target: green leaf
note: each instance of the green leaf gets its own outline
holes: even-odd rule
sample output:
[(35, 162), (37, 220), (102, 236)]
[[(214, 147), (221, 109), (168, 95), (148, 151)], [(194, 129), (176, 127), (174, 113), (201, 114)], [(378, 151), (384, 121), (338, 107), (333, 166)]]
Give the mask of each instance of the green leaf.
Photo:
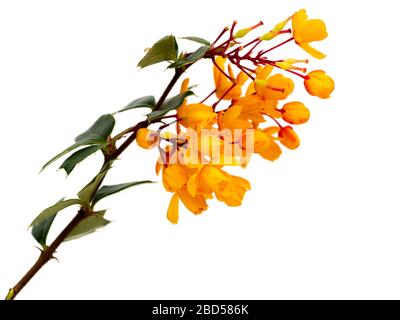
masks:
[(176, 61), (178, 51), (178, 47), (175, 36), (170, 35), (163, 38), (156, 42), (152, 47), (141, 60), (137, 65), (142, 68), (161, 62), (166, 61)]
[[(37, 224), (33, 225), (31, 232), (32, 235), (39, 244), (41, 245), (43, 249), (47, 247), (47, 237), (52, 224), (57, 214), (57, 213), (53, 215), (46, 218)], [(58, 204), (63, 201), (64, 201), (64, 198), (59, 201), (55, 204)]]
[(195, 51), (194, 52), (171, 64), (168, 68), (176, 68), (191, 64), (203, 58), (210, 48), (209, 44), (204, 46), (200, 47)]
[(84, 203), (89, 206), (96, 192), (99, 188), (105, 177), (108, 171), (111, 167), (111, 163), (108, 163), (106, 167), (102, 169), (100, 173), (88, 184), (81, 190), (78, 194), (79, 199)]
[(202, 38), (194, 36), (185, 36), (187, 37), (182, 37), (179, 39), (184, 39), (196, 42), (201, 44), (210, 46), (210, 42)]
[(77, 164), (85, 159), (89, 156), (97, 151), (101, 148), (101, 145), (94, 145), (81, 149), (74, 153), (64, 161), (60, 167), (60, 169), (64, 169), (68, 175), (71, 173)]
[(181, 106), (185, 99), (189, 96), (193, 95), (195, 94), (191, 91), (186, 91), (165, 101), (160, 108), (160, 109), (154, 111), (148, 114), (147, 115), (149, 121), (153, 121), (159, 119), (170, 111), (174, 110), (180, 106)]
[(64, 241), (68, 241), (76, 239), (85, 236), (94, 232), (98, 229), (104, 227), (110, 223), (111, 221), (105, 219), (103, 215), (107, 212), (105, 211), (98, 211), (100, 212), (95, 212), (91, 215), (86, 218), (77, 225), (66, 238)]
[(32, 235), (35, 239), (42, 247), (42, 248), (46, 248), (47, 246), (46, 242), (48, 233), (54, 220), (56, 216), (56, 214), (54, 214), (54, 215), (47, 218), (38, 224), (35, 224), (32, 229), (31, 233)]
[(117, 112), (122, 112), (133, 109), (140, 108), (144, 108), (144, 107), (148, 108), (153, 109), (156, 104), (156, 102), (154, 96), (145, 96), (130, 102), (127, 106)]
[(115, 119), (113, 115), (109, 114), (105, 114), (100, 117), (90, 128), (75, 138), (76, 142), (88, 139), (92, 139), (97, 140), (100, 144), (106, 142), (109, 135), (111, 134), (115, 124)]
[(143, 181), (138, 181), (126, 183), (115, 185), (102, 186), (97, 192), (94, 197), (92, 203), (94, 205), (100, 200), (104, 198), (124, 190), (137, 185), (148, 183), (153, 183), (153, 181), (145, 180)]
[(50, 160), (42, 167), (41, 171), (42, 171), (48, 167), (51, 164), (63, 156), (76, 149), (83, 146), (94, 145), (95, 145), (99, 144), (98, 140), (92, 139), (87, 139), (85, 140), (81, 140), (72, 145), (54, 157)]
[(31, 224), (31, 226), (33, 226), (41, 223), (46, 219), (54, 216), (60, 211), (70, 206), (74, 205), (78, 205), (82, 206), (86, 204), (79, 199), (68, 199), (70, 200), (65, 200), (58, 203), (46, 209), (39, 214), (34, 220)]
[(41, 172), (51, 164), (63, 156), (76, 149), (83, 146), (98, 145), (103, 145), (107, 143), (107, 137), (111, 134), (115, 124), (115, 119), (111, 114), (107, 114), (102, 116), (86, 131), (75, 138), (75, 143), (61, 152), (51, 159), (42, 167)]

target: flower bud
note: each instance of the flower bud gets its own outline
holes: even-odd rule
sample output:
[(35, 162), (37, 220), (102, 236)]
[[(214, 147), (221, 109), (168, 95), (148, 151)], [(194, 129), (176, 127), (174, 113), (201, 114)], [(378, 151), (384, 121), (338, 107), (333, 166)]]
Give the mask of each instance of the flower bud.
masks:
[(251, 31), (264, 24), (263, 23), (261, 20), (260, 22), (255, 25), (251, 27), (241, 29), (236, 32), (234, 36), (234, 39), (236, 39), (244, 37)]
[(282, 30), (286, 25), (290, 19), (290, 18), (287, 19), (279, 23), (270, 31), (259, 37), (261, 38), (258, 39), (267, 41), (271, 40), (277, 36)]
[(138, 130), (136, 137), (136, 141), (139, 146), (145, 149), (153, 148), (155, 146), (159, 139), (157, 132), (150, 130), (146, 128), (142, 128)]
[(291, 126), (287, 126), (280, 129), (278, 136), (282, 144), (289, 149), (294, 149), (298, 148), (300, 144), (300, 140), (298, 136)]
[(299, 102), (290, 102), (285, 104), (281, 110), (283, 120), (284, 120), (289, 123), (292, 124), (296, 125), (305, 123), (309, 120), (310, 116), (310, 113), (308, 109), (303, 103)]
[(335, 85), (334, 80), (323, 71), (321, 70), (316, 70), (309, 73), (304, 80), (304, 84), (306, 89), (309, 94), (313, 96), (317, 96), (323, 99), (329, 98), (331, 93), (334, 89)]

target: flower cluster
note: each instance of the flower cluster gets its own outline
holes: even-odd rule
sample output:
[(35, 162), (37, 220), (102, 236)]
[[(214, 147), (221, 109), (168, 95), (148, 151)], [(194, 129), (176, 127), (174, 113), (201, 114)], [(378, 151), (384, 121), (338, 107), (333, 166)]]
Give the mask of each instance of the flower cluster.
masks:
[[(309, 110), (302, 102), (289, 99), (295, 87), (294, 81), (286, 75), (293, 75), (301, 78), (307, 91), (310, 95), (325, 99), (329, 97), (334, 88), (334, 82), (323, 70), (315, 70), (308, 73), (304, 66), (308, 63), (308, 59), (288, 59), (271, 60), (268, 56), (270, 52), (286, 44), (294, 42), (314, 58), (321, 59), (326, 56), (309, 44), (327, 37), (326, 27), (323, 21), (318, 19), (308, 19), (304, 9), (279, 23), (270, 31), (245, 44), (239, 41), (252, 31), (264, 24), (261, 22), (251, 27), (242, 29), (235, 32), (236, 22), (229, 28), (225, 28), (204, 56), (212, 60), (215, 89), (201, 102), (189, 103), (185, 100), (177, 109), (176, 113), (163, 118), (163, 125), (156, 130), (145, 128), (139, 130), (136, 139), (139, 146), (146, 148), (157, 147), (161, 154), (156, 166), (157, 173), (162, 172), (162, 179), (165, 189), (173, 194), (166, 214), (170, 222), (177, 224), (180, 200), (193, 214), (199, 214), (207, 209), (207, 200), (216, 198), (230, 206), (239, 206), (250, 184), (246, 179), (230, 174), (223, 167), (242, 165), (244, 168), (253, 154), (257, 154), (267, 160), (274, 161), (280, 157), (283, 146), (289, 149), (299, 148), (300, 140), (293, 126), (304, 124), (309, 120), (310, 114)], [(285, 35), (290, 37), (269, 49), (257, 49), (272, 40)], [(181, 93), (187, 92), (190, 80), (186, 79), (182, 84)], [(164, 128), (176, 127), (176, 132), (164, 132)], [(213, 97), (217, 100), (212, 105), (205, 102)], [(285, 29), (291, 20), (292, 27)], [(227, 34), (228, 40), (221, 40)], [(164, 122), (171, 118), (173, 122)]]

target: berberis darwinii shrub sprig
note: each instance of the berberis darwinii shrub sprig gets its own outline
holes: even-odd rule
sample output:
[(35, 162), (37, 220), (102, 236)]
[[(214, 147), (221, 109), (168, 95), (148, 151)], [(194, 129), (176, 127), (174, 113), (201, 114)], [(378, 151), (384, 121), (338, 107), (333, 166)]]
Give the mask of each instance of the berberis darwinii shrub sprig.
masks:
[[(322, 59), (326, 56), (310, 44), (325, 39), (327, 35), (325, 24), (321, 19), (309, 19), (304, 8), (276, 25), (272, 30), (255, 37), (249, 37), (264, 26), (262, 21), (251, 27), (236, 30), (237, 22), (223, 29), (213, 43), (198, 37), (183, 37), (178, 40), (199, 42), (199, 48), (193, 52), (179, 52), (177, 38), (171, 35), (158, 40), (148, 51), (138, 65), (141, 69), (162, 62), (169, 63), (168, 68), (174, 71), (173, 77), (157, 101), (154, 96), (147, 96), (136, 99), (124, 108), (112, 114), (103, 115), (87, 130), (76, 137), (74, 143), (45, 164), (43, 169), (62, 157), (71, 153), (60, 166), (69, 175), (77, 164), (96, 152), (101, 152), (104, 157), (104, 162), (98, 174), (71, 199), (63, 199), (40, 213), (31, 224), (32, 235), (41, 246), (41, 253), (37, 261), (21, 280), (8, 293), (6, 300), (12, 300), (40, 269), (50, 260), (54, 258), (55, 251), (62, 242), (78, 238), (93, 232), (109, 223), (105, 217), (106, 211), (97, 205), (102, 199), (123, 190), (149, 181), (126, 182), (116, 185), (103, 185), (104, 180), (113, 163), (135, 140), (140, 147), (147, 149), (155, 148), (159, 154), (156, 164), (156, 174), (161, 173), (164, 187), (172, 195), (167, 211), (167, 219), (174, 224), (178, 223), (180, 202), (191, 212), (198, 215), (208, 208), (207, 200), (215, 198), (231, 206), (239, 206), (251, 185), (246, 179), (227, 173), (230, 166), (247, 166), (251, 157), (256, 154), (269, 161), (277, 160), (282, 152), (281, 147), (297, 149), (301, 142), (293, 127), (309, 121), (310, 111), (302, 102), (290, 99), (295, 87), (292, 77), (300, 78), (308, 94), (324, 99), (329, 98), (334, 88), (334, 81), (322, 70), (307, 71), (306, 66), (310, 60), (284, 57), (276, 60), (270, 58), (272, 51), (277, 55), (285, 45), (296, 44), (313, 58)], [(202, 99), (195, 96), (187, 78), (182, 81), (180, 94), (169, 98), (170, 91), (193, 64), (202, 59), (209, 60), (213, 67), (214, 90)], [(149, 108), (146, 119), (113, 136), (115, 116), (136, 108)], [(47, 244), (47, 235), (57, 214), (69, 206), (79, 206), (78, 213), (51, 244)]]

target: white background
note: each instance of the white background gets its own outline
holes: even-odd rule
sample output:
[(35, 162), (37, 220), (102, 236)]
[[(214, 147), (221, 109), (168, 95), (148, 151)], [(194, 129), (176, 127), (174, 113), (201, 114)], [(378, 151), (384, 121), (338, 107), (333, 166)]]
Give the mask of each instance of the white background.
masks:
[[(293, 98), (305, 101), (313, 113), (310, 122), (298, 129), (303, 145), (296, 151), (287, 150), (274, 164), (255, 157), (247, 170), (239, 172), (253, 183), (240, 208), (230, 208), (213, 200), (207, 213), (195, 216), (182, 207), (179, 225), (172, 226), (165, 216), (170, 196), (160, 184), (140, 186), (101, 202), (113, 222), (104, 230), (80, 240), (67, 243), (58, 250), (59, 263), (51, 261), (20, 294), (20, 299), (79, 299), (90, 298), (113, 299), (218, 299), (303, 299), (400, 298), (399, 128), (399, 87), (398, 10), (395, 1), (217, 1), (208, 2), (169, 1), (0, 1), (0, 86), (1, 128), (0, 292), (3, 296), (36, 259), (39, 250), (26, 228), (36, 214), (62, 197), (74, 195), (99, 169), (101, 158), (98, 154), (78, 167), (69, 178), (55, 165), (40, 175), (38, 171), (43, 163), (72, 142), (74, 136), (87, 128), (99, 115), (117, 110), (135, 98), (149, 94), (159, 95), (172, 75), (161, 64), (138, 72), (136, 65), (146, 47), (166, 34), (195, 35), (213, 39), (223, 27), (237, 19), (243, 28), (263, 19), (266, 30), (304, 6), (312, 18), (323, 18), (328, 25), (329, 39), (315, 46), (329, 55), (324, 61), (312, 61), (310, 69), (323, 68), (336, 80), (336, 90), (329, 101), (308, 97), (299, 81)], [(139, 149), (135, 146), (125, 153), (110, 174), (107, 184), (143, 179), (157, 180), (154, 171), (156, 152)], [(201, 84), (196, 90), (201, 95), (212, 90), (211, 67), (208, 61), (190, 69), (191, 82)], [(140, 119), (143, 110), (118, 116), (118, 131)], [(61, 213), (51, 237), (74, 215), (74, 209)], [(301, 49), (295, 47), (276, 52), (300, 58), (308, 56)], [(189, 50), (193, 49), (192, 43), (180, 42)]]

